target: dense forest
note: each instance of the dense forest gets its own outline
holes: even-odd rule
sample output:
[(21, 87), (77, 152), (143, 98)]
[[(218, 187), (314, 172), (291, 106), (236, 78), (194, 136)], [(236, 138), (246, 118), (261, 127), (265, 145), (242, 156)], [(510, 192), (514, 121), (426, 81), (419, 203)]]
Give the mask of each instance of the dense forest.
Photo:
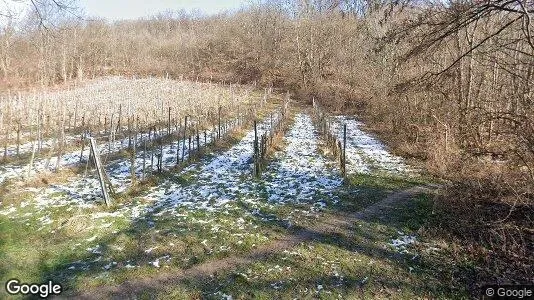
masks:
[(184, 11), (163, 13), (146, 19), (110, 22), (86, 17), (73, 2), (35, 1), (29, 13), (22, 16), (8, 10), (1, 11), (0, 54), (0, 86), (2, 91), (32, 89), (76, 82), (105, 75), (164, 76), (209, 82), (239, 83), (290, 90), (296, 99), (310, 104), (313, 98), (331, 111), (352, 112), (367, 122), (368, 127), (384, 138), (396, 153), (422, 163), (429, 172), (445, 182), (434, 208), (444, 213), (439, 225), (443, 233), (470, 245), (473, 252), (487, 262), (491, 273), (505, 263), (513, 266), (517, 280), (532, 279), (534, 181), (534, 0), (438, 1), (326, 0), (287, 0), (257, 1), (237, 11), (208, 16)]

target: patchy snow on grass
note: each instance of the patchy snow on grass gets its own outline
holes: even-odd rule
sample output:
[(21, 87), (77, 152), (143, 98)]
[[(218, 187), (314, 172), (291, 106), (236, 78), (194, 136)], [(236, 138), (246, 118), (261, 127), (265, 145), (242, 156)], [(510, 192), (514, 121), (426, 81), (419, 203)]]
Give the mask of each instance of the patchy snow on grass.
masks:
[[(59, 157), (57, 151), (49, 152), (49, 150), (43, 150), (43, 153), (50, 157), (35, 159), (29, 174), (31, 176), (57, 170), (57, 167), (72, 167), (86, 163), (89, 156), (90, 149), (88, 144), (88, 140), (85, 141), (86, 145), (82, 153), (81, 149), (65, 153)], [(9, 164), (0, 165), (0, 185), (8, 179), (21, 180), (27, 175), (28, 169), (28, 164), (13, 163)], [(111, 142), (107, 142), (99, 143), (97, 147), (100, 155), (116, 153), (127, 147), (129, 138), (127, 137)], [(142, 143), (148, 138), (148, 133), (141, 133), (138, 135), (137, 148), (141, 147)], [(167, 132), (164, 130), (155, 133), (160, 134), (162, 132)], [(68, 138), (66, 142), (70, 142)], [(128, 175), (129, 173), (129, 166), (128, 168)], [(72, 139), (77, 139), (73, 137)]]
[(411, 171), (406, 165), (401, 157), (396, 156), (389, 153), (385, 145), (369, 134), (361, 130), (362, 123), (350, 117), (344, 116), (335, 116), (330, 131), (337, 136), (339, 140), (343, 141), (343, 125), (347, 124), (347, 147), (346, 151), (347, 163), (347, 172), (352, 173), (371, 173), (375, 171), (385, 171), (391, 173), (410, 173)]
[[(69, 209), (75, 208), (92, 208), (103, 203), (100, 183), (94, 171), (86, 177), (79, 175), (69, 179), (68, 182), (60, 184), (53, 184), (46, 187), (31, 190), (36, 194), (35, 200), (32, 204), (40, 210), (57, 207), (69, 206)], [(163, 160), (161, 165), (163, 170), (167, 170), (176, 165), (176, 150), (180, 151), (180, 157), (184, 153), (187, 160), (190, 151), (186, 142), (181, 140), (166, 145), (159, 149), (148, 150), (146, 154), (141, 150), (136, 157), (136, 175), (139, 179), (143, 173), (143, 160), (145, 160), (146, 175), (150, 174), (153, 170), (151, 164), (151, 156), (156, 156), (161, 150)], [(111, 162), (105, 167), (109, 178), (116, 192), (123, 192), (131, 185), (131, 163), (128, 159)], [(138, 203), (135, 205), (132, 204), (121, 207), (114, 216), (126, 216), (135, 218), (144, 213), (144, 211), (147, 205)], [(70, 160), (70, 164), (77, 164), (79, 160), (79, 153), (72, 153), (62, 156), (66, 159)], [(211, 133), (212, 131), (207, 131), (205, 140), (201, 138), (201, 144), (210, 143), (213, 139)], [(148, 137), (142, 135), (137, 143), (141, 144), (142, 138)], [(17, 173), (25, 172), (21, 166)], [(88, 149), (83, 153), (88, 156)], [(5, 208), (0, 213), (7, 213)], [(102, 148), (99, 148), (99, 152), (102, 152)], [(154, 166), (156, 163), (156, 159), (154, 159)], [(28, 201), (23, 204), (28, 205)]]
[(103, 201), (100, 194), (101, 194), (100, 186), (98, 180), (91, 178), (75, 178), (64, 184), (53, 184), (39, 191), (39, 192), (35, 198), (35, 206), (41, 209), (53, 207), (73, 206), (83, 208), (91, 208), (98, 204), (99, 201)]
[[(83, 84), (73, 89), (54, 91), (45, 91), (37, 100), (45, 109), (53, 112), (59, 108), (55, 105), (61, 104), (69, 115), (67, 127), (63, 141), (66, 154), (61, 156), (59, 166), (70, 166), (80, 161), (80, 150), (74, 150), (82, 137), (74, 131), (81, 131), (80, 118), (85, 118), (89, 125), (95, 125), (97, 118), (99, 125), (99, 132), (90, 133), (97, 139), (101, 153), (116, 152), (126, 148), (129, 139), (126, 135), (129, 131), (123, 122), (121, 129), (113, 128), (117, 133), (117, 139), (110, 143), (110, 127), (103, 131), (100, 122), (102, 111), (111, 112), (111, 116), (104, 116), (105, 120), (115, 116), (114, 125), (118, 114), (117, 109), (123, 108), (122, 115), (152, 115), (153, 110), (161, 109), (162, 113), (167, 107), (172, 108), (173, 116), (195, 115), (199, 112), (212, 111), (220, 106), (226, 107), (251, 100), (251, 87), (235, 85), (230, 86), (155, 78), (129, 79), (122, 77), (113, 76), (100, 78)], [(54, 170), (57, 162), (58, 149), (56, 137), (47, 136), (42, 139), (42, 150), (36, 159), (32, 174)], [(19, 179), (26, 174), (28, 159), (14, 163), (0, 165), (0, 184), (8, 179)], [(34, 135), (27, 132), (32, 120), (23, 120), (23, 130), (20, 134), (19, 154), (27, 156), (32, 152)], [(16, 105), (32, 105), (36, 104), (36, 93), (23, 93)], [(15, 138), (11, 132), (8, 141), (6, 156), (13, 156), (16, 152), (17, 146), (13, 145)], [(74, 128), (72, 127), (71, 114), (78, 113), (74, 120)], [(166, 128), (157, 134), (161, 135), (166, 133)], [(56, 121), (57, 116), (53, 116), (52, 122)], [(48, 164), (48, 156), (52, 157)], [(82, 155), (87, 158), (87, 152)], [(218, 101), (212, 101), (216, 97)], [(157, 120), (147, 120), (152, 122)]]
[[(325, 200), (336, 201), (337, 197), (334, 195), (334, 191), (342, 185), (342, 180), (339, 174), (329, 167), (327, 159), (318, 152), (318, 135), (309, 116), (302, 114), (296, 114), (293, 127), (283, 139), (287, 146), (284, 151), (276, 153), (272, 162), (264, 173), (265, 187), (269, 202), (280, 203), (290, 202), (297, 203), (303, 202), (308, 203), (312, 201), (321, 199)], [(318, 200), (317, 205), (318, 209), (323, 207), (327, 204)]]
[(397, 252), (402, 253), (409, 253), (407, 249), (408, 246), (417, 242), (416, 237), (411, 235), (407, 235), (401, 234), (398, 238), (394, 239), (392, 239), (391, 243), (388, 244), (393, 247)]
[(216, 296), (216, 299), (231, 300), (233, 300), (233, 297), (230, 295), (225, 294), (219, 291), (211, 295)]
[[(219, 208), (242, 197), (253, 198), (257, 198), (258, 183), (247, 179), (252, 178), (253, 151), (254, 131), (252, 130), (246, 134), (242, 140), (228, 150), (207, 161), (192, 165), (183, 170), (181, 174), (193, 171), (196, 172), (196, 177), (194, 182), (186, 186), (169, 180), (152, 189), (145, 198), (159, 202), (159, 206), (189, 206), (193, 208), (202, 208), (210, 210)], [(269, 130), (270, 124), (270, 120), (261, 123), (257, 125), (258, 136)]]
[[(242, 189), (251, 192), (258, 190), (249, 186), (249, 182), (241, 178), (251, 176), (252, 150), (252, 143), (254, 136), (253, 130), (240, 143), (221, 155), (209, 160), (204, 164), (200, 163), (200, 171), (198, 180), (191, 186), (183, 186), (170, 179), (154, 188), (146, 198), (150, 200), (160, 200), (169, 201), (174, 205), (180, 203), (187, 204), (196, 208), (200, 207), (219, 208), (235, 199)], [(67, 206), (67, 210), (78, 209), (95, 209), (103, 204), (100, 185), (96, 174), (85, 177), (81, 175), (73, 177), (63, 184), (53, 184), (43, 188), (31, 189), (35, 196), (31, 201), (23, 201), (20, 206), (11, 206), (0, 209), (0, 214), (14, 217), (28, 210), (33, 211), (26, 217), (37, 216), (50, 209)], [(134, 200), (118, 205), (114, 213), (100, 212), (94, 212), (90, 214), (95, 218), (125, 218), (136, 219), (146, 214), (148, 210), (153, 211), (157, 208), (144, 201)], [(130, 160), (108, 163), (106, 169), (112, 183), (117, 191), (124, 191), (131, 181)], [(176, 151), (185, 152), (185, 160), (189, 155), (188, 143), (182, 140), (163, 146), (163, 156), (162, 166), (164, 170), (168, 169), (176, 165)], [(138, 177), (142, 176), (143, 151), (136, 156), (136, 172)], [(146, 152), (146, 167), (148, 175), (151, 171), (149, 163), (151, 154), (161, 152), (160, 148)], [(206, 139), (201, 138), (201, 145), (212, 142), (213, 137), (210, 130), (206, 135)], [(258, 127), (260, 134), (268, 130), (269, 122), (265, 122)], [(181, 172), (186, 172), (195, 169), (194, 165)], [(27, 206), (31, 206), (26, 209), (21, 209)]]
[(57, 185), (53, 185), (34, 191), (35, 195), (17, 205), (12, 204), (6, 207), (0, 207), (0, 215), (5, 215), (11, 218), (16, 218), (22, 225), (26, 222), (35, 223), (40, 226), (39, 230), (45, 229), (49, 232), (52, 228), (49, 225), (55, 221), (50, 216), (58, 208), (68, 211), (78, 211), (88, 213), (92, 220), (103, 219), (108, 221), (98, 227), (105, 230), (112, 228), (113, 222), (109, 223), (112, 218), (119, 218), (136, 219), (145, 212), (149, 204), (144, 202), (133, 199), (126, 203), (117, 203), (114, 212), (103, 212), (99, 211), (103, 204), (103, 200), (100, 195), (100, 187), (97, 180), (89, 178), (75, 179), (65, 184)]
[[(145, 167), (145, 171), (147, 175), (157, 170), (158, 159), (161, 159), (161, 165), (162, 171), (168, 170), (177, 165), (177, 157), (188, 159), (190, 154), (198, 148), (195, 136), (194, 145), (189, 149), (188, 139), (175, 141), (154, 149), (148, 149), (146, 152), (142, 151), (143, 142), (139, 142), (135, 162), (135, 173), (137, 178), (142, 178), (143, 174), (143, 164)], [(123, 160), (112, 162), (106, 166), (106, 171), (117, 192), (122, 192), (130, 186), (132, 181), (131, 175), (131, 159), (123, 159)], [(200, 132), (199, 139), (201, 147), (213, 142), (216, 128)], [(238, 120), (233, 120), (231, 124), (235, 124)]]

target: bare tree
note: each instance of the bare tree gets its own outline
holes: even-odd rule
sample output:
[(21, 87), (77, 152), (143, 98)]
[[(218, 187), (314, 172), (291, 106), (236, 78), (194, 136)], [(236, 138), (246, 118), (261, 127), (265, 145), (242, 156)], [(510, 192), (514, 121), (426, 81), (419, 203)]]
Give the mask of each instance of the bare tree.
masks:
[(57, 21), (57, 16), (66, 15), (78, 16), (78, 9), (77, 0), (2, 0), (3, 4), (0, 8), (0, 16), (12, 17), (30, 12), (34, 15), (39, 26), (47, 28)]

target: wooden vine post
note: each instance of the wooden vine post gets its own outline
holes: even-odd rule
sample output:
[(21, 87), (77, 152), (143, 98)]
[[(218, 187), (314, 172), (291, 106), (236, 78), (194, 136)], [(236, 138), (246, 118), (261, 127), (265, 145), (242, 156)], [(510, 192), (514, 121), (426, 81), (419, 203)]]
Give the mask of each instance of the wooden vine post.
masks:
[(221, 106), (219, 106), (218, 111), (218, 130), (217, 139), (220, 139), (221, 135)]
[(254, 175), (257, 179), (258, 178), (260, 177), (259, 162), (259, 151), (258, 142), (257, 127), (257, 123), (258, 122), (254, 121), (254, 146), (253, 144), (254, 150)]
[(168, 114), (167, 131), (167, 135), (170, 136), (171, 132), (171, 107), (168, 107)]
[[(163, 138), (163, 133), (159, 134), (158, 135), (159, 152), (158, 155), (158, 173), (160, 173), (164, 170), (162, 168), (163, 164), (163, 141), (162, 136)], [(159, 130), (162, 131), (162, 130), (163, 129)]]
[(342, 171), (343, 177), (346, 177), (346, 151), (347, 133), (347, 126), (348, 125), (344, 124), (343, 139), (343, 150), (342, 157)]
[[(0, 133), (2, 132), (3, 126), (3, 113), (4, 112), (0, 111)], [(7, 153), (3, 154), (6, 156), (7, 156)], [(7, 152), (7, 148), (6, 151)], [(5, 157), (4, 158), (5, 160)]]
[(182, 127), (181, 120), (180, 118), (177, 118), (178, 120), (176, 124), (177, 145), (176, 148), (176, 164), (177, 166), (180, 162), (180, 151), (181, 153), (180, 144), (180, 131)]
[(198, 123), (197, 124), (196, 132), (197, 131), (196, 135), (197, 149), (197, 156), (200, 157), (200, 136), (198, 127)]
[(36, 141), (33, 141), (32, 144), (32, 152), (30, 160), (28, 167), (26, 176), (26, 180), (29, 180), (35, 157), (36, 147)]
[(320, 131), (324, 136), (326, 140), (326, 145), (330, 150), (335, 160), (339, 162), (339, 167), (343, 177), (346, 178), (347, 173), (346, 170), (346, 158), (347, 136), (347, 125), (343, 123), (343, 135), (342, 139), (336, 135), (331, 132), (330, 120), (313, 98), (312, 100), (312, 104), (314, 108), (314, 112), (318, 119)]
[(258, 136), (257, 129), (257, 124), (254, 120), (254, 131), (255, 135), (254, 140), (254, 176), (259, 179), (261, 175), (262, 170), (265, 168), (266, 164), (267, 153), (271, 148), (273, 144), (273, 140), (275, 136), (282, 132), (283, 127), (283, 123), (285, 119), (285, 115), (284, 111), (287, 111), (287, 101), (280, 109), (280, 114), (275, 121), (271, 113), (270, 125), (271, 124), (269, 131), (265, 132), (260, 136)]
[(37, 124), (37, 152), (40, 153), (42, 147), (42, 143), (41, 124), (41, 108), (39, 108), (37, 112), (37, 120), (36, 118)]
[(137, 142), (137, 126), (134, 126), (134, 136), (132, 145), (131, 149), (130, 160), (130, 164), (131, 170), (130, 168), (131, 176), (131, 183), (133, 187), (136, 183), (136, 164), (137, 150), (136, 146)]
[(7, 151), (9, 141), (10, 129), (11, 115), (11, 111), (10, 100), (8, 97), (7, 106), (7, 113), (3, 118), (6, 125), (4, 126), (5, 130), (4, 147), (4, 154), (3, 156), (5, 161), (7, 159), (7, 155), (8, 149)]
[(188, 117), (186, 114), (184, 122), (183, 136), (182, 153), (182, 162), (184, 162), (185, 156), (185, 150), (186, 146), (185, 145), (186, 141), (186, 137), (187, 125)]
[(121, 122), (122, 112), (122, 104), (119, 104), (119, 111), (118, 120), (117, 124), (116, 131), (119, 131), (120, 130), (122, 134)]
[(95, 139), (93, 137), (89, 137), (90, 142), (91, 146), (91, 154), (94, 160), (98, 175), (102, 193), (106, 204), (108, 206), (112, 205), (111, 204), (111, 199), (108, 193), (108, 191), (106, 185), (105, 172), (101, 163), (100, 156), (98, 153)]

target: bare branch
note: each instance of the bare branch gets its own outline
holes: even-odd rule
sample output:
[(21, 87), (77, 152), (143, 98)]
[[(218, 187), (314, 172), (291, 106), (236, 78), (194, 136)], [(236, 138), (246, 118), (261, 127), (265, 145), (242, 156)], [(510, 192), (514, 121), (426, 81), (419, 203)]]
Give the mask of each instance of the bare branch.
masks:
[(460, 56), (452, 63), (446, 68), (441, 71), (437, 73), (432, 73), (432, 75), (437, 76), (441, 75), (449, 70), (461, 60), (475, 50), (482, 45), (487, 41), (492, 38), (498, 35), (507, 28), (514, 23), (522, 18), (522, 16), (520, 16), (513, 19), (500, 28), (500, 29), (493, 33), (487, 36), (474, 46)]

